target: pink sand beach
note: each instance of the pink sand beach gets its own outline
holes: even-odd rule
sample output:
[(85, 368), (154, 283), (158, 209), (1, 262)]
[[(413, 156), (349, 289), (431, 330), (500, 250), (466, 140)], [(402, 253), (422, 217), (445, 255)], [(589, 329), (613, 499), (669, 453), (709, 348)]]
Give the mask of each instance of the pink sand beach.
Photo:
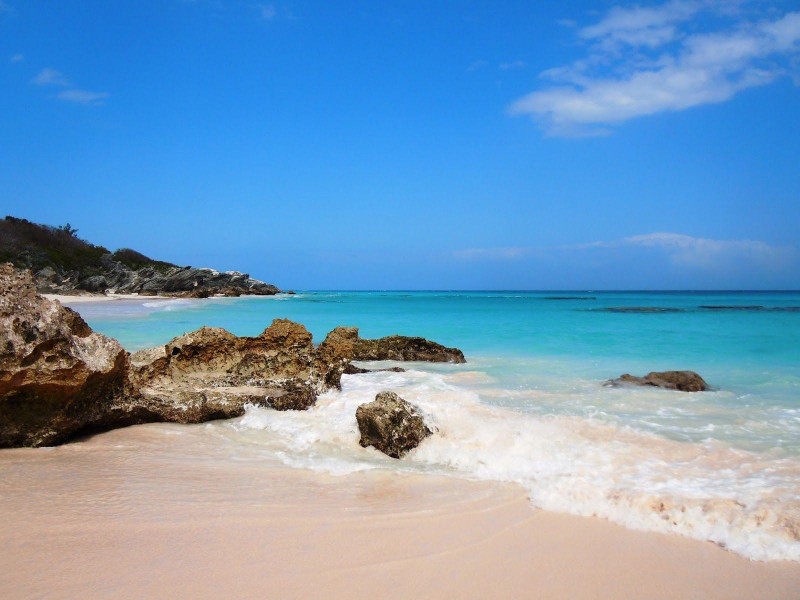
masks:
[(631, 531), (605, 521), (545, 512), (532, 508), (522, 489), (512, 484), (471, 481), (440, 476), (377, 471), (333, 477), (240, 456), (207, 436), (205, 427), (156, 424), (118, 430), (55, 448), (0, 450), (0, 545), (0, 588), (6, 598), (141, 598), (145, 597), (252, 598), (798, 598), (800, 565), (789, 562), (752, 562), (715, 545), (662, 534)]

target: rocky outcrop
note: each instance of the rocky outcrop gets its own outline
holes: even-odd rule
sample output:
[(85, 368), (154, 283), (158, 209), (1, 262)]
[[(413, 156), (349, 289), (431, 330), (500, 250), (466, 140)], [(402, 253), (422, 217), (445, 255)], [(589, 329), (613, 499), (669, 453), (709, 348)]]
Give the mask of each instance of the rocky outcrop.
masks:
[(244, 294), (257, 295), (275, 295), (281, 291), (276, 287), (251, 278), (246, 274), (234, 271), (222, 272), (207, 268), (173, 267), (161, 272), (148, 267), (135, 271), (128, 270), (123, 266), (116, 274), (114, 278), (108, 279), (106, 289), (118, 293), (131, 293), (197, 297), (207, 297), (211, 295), (239, 296)]
[(304, 410), (314, 404), (318, 393), (340, 386), (341, 373), (350, 360), (355, 330), (336, 328), (318, 348), (314, 347), (311, 334), (301, 325), (288, 320), (277, 319), (257, 337), (238, 337), (220, 328), (205, 327), (172, 340), (160, 351), (153, 349), (137, 353), (133, 357), (132, 384), (139, 394), (120, 407), (120, 414), (127, 413), (127, 420), (135, 419), (135, 415), (143, 411), (145, 415), (159, 414), (165, 420), (180, 422), (197, 422), (215, 418), (226, 418), (242, 415), (247, 403), (271, 407), (280, 410)]
[(358, 329), (354, 327), (337, 327), (329, 333), (316, 350), (316, 368), (325, 386), (341, 389), (341, 375), (347, 371), (354, 354), (355, 345), (358, 340)]
[(100, 420), (127, 386), (128, 355), (117, 341), (93, 332), (78, 314), (71, 310), (37, 295), (34, 282), (29, 272), (16, 270), (8, 263), (0, 266), (0, 447), (51, 445), (61, 443)]
[(38, 295), (31, 274), (6, 264), (0, 266), (0, 447), (55, 445), (79, 435), (138, 423), (155, 422), (194, 423), (242, 415), (248, 403), (283, 410), (302, 410), (312, 406), (320, 392), (340, 385), (340, 376), (351, 359), (357, 331), (345, 328), (335, 329), (317, 349), (308, 330), (295, 322), (277, 319), (257, 337), (238, 337), (222, 329), (208, 327), (177, 337), (162, 347), (128, 354), (116, 341), (93, 332), (77, 313)]
[(708, 389), (708, 385), (700, 375), (692, 371), (667, 371), (663, 372), (651, 372), (643, 377), (638, 377), (628, 374), (623, 374), (618, 378), (607, 382), (606, 385), (614, 386), (625, 385), (629, 385), (652, 386), (681, 391), (690, 392), (704, 391)]
[(449, 348), (423, 338), (395, 335), (376, 339), (358, 339), (355, 344), (353, 360), (362, 361), (392, 360), (403, 361), (446, 362), (460, 364), (466, 362), (462, 351), (456, 348)]
[[(380, 340), (359, 340), (357, 328), (338, 327), (316, 348), (309, 331), (302, 325), (278, 318), (257, 337), (239, 337), (221, 328), (205, 327), (175, 338), (163, 346), (128, 354), (116, 341), (94, 332), (76, 312), (38, 295), (32, 275), (6, 264), (0, 266), (0, 447), (55, 445), (79, 435), (147, 422), (195, 423), (243, 415), (247, 403), (282, 410), (304, 410), (315, 404), (318, 394), (341, 385), (342, 374), (351, 371), (359, 347), (374, 347), (368, 355), (371, 359), (422, 360), (464, 362), (461, 352), (420, 338), (391, 337)], [(410, 406), (392, 394), (379, 396), (375, 402), (359, 409), (376, 441), (370, 443), (398, 457), (430, 433)]]
[(77, 237), (77, 230), (70, 226), (52, 227), (9, 216), (0, 220), (0, 261), (9, 261), (19, 268), (31, 269), (35, 274), (36, 285), (40, 293), (58, 293), (63, 294), (115, 292), (173, 296), (206, 297), (213, 295), (238, 296), (243, 294), (272, 295), (279, 293), (279, 288), (235, 271), (222, 272), (206, 268), (181, 267), (171, 263), (152, 259), (132, 249), (122, 249), (112, 252), (101, 246), (96, 246)]
[(118, 262), (112, 260), (110, 254), (101, 258), (103, 273), (84, 278), (79, 273), (49, 274), (40, 278), (37, 273), (37, 287), (45, 293), (72, 293), (78, 291), (98, 293), (134, 293), (142, 295), (160, 295), (180, 297), (205, 298), (213, 295), (238, 296), (245, 294), (256, 295), (274, 295), (281, 292), (277, 287), (251, 278), (246, 274), (233, 271), (221, 272), (206, 268), (199, 268), (170, 266), (159, 270), (148, 266), (137, 270), (133, 270)]
[(400, 458), (410, 450), (417, 447), (421, 441), (432, 433), (418, 413), (416, 408), (393, 392), (386, 392), (378, 393), (373, 402), (359, 406), (356, 412), (356, 417), (360, 433), (360, 446), (365, 447), (372, 446), (391, 457)]

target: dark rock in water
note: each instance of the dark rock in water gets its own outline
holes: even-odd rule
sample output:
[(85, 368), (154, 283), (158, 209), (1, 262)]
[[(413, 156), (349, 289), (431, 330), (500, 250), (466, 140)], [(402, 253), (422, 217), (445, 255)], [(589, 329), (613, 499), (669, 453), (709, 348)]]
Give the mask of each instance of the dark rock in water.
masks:
[(361, 436), (359, 444), (363, 447), (373, 446), (390, 457), (399, 458), (412, 449), (417, 447), (421, 441), (432, 433), (417, 412), (416, 408), (393, 392), (382, 392), (376, 395), (376, 399), (372, 402), (359, 406), (356, 412), (356, 417)]
[(579, 300), (596, 300), (596, 297), (592, 296), (547, 296), (542, 298), (544, 300), (556, 301)]
[(127, 384), (128, 355), (117, 341), (93, 332), (78, 314), (56, 302), (38, 296), (32, 276), (28, 271), (18, 271), (9, 263), (0, 265), (0, 447), (53, 445), (63, 442), (101, 418), (115, 400), (123, 394)]
[(625, 384), (647, 386), (652, 386), (688, 392), (704, 391), (708, 389), (708, 385), (698, 373), (691, 371), (666, 371), (664, 372), (651, 372), (643, 377), (638, 377), (628, 374), (624, 374), (617, 379), (606, 382), (606, 385), (615, 386)]
[(358, 339), (355, 345), (353, 360), (362, 361), (392, 360), (405, 361), (447, 362), (460, 364), (466, 362), (462, 351), (456, 348), (449, 348), (420, 337), (411, 337), (394, 335), (377, 339)]
[(373, 372), (373, 370), (358, 367), (350, 363), (344, 368), (343, 374), (349, 374), (347, 375), (358, 374), (363, 374)]
[(712, 311), (761, 311), (765, 310), (765, 307), (760, 305), (700, 305), (700, 309)]
[(344, 371), (344, 374), (361, 374), (375, 372), (395, 372), (399, 373), (406, 372), (406, 369), (399, 367), (395, 367), (379, 369), (371, 369), (361, 368), (351, 364), (348, 364)]
[(611, 307), (590, 309), (588, 310), (599, 312), (622, 313), (640, 313), (644, 314), (655, 313), (675, 313), (686, 312), (685, 309), (669, 307), (659, 307), (637, 306), (631, 307)]

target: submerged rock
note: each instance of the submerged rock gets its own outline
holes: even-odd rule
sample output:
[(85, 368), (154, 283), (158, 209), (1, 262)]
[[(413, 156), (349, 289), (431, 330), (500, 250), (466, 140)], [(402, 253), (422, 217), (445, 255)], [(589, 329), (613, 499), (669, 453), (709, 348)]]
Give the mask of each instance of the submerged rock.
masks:
[(355, 345), (353, 360), (362, 361), (392, 360), (403, 361), (446, 362), (460, 364), (466, 362), (462, 351), (456, 348), (449, 348), (421, 337), (412, 337), (396, 335), (375, 339), (358, 339)]
[(692, 371), (666, 371), (664, 372), (651, 372), (643, 377), (638, 377), (628, 374), (623, 374), (618, 378), (607, 382), (606, 385), (617, 386), (624, 384), (646, 386), (652, 386), (688, 392), (704, 391), (708, 389), (708, 385), (700, 375)]
[(368, 369), (359, 367), (352, 364), (348, 364), (345, 369), (343, 373), (352, 375), (353, 374), (362, 374), (376, 372), (394, 372), (399, 373), (406, 372), (406, 369), (399, 367), (395, 367), (376, 369)]
[(127, 383), (128, 354), (117, 341), (93, 332), (77, 313), (38, 295), (30, 272), (17, 270), (9, 263), (0, 265), (0, 447), (53, 445), (63, 442), (102, 418), (113, 402), (123, 394)]
[(410, 450), (417, 447), (421, 441), (432, 433), (418, 413), (415, 407), (394, 393), (386, 391), (378, 394), (373, 402), (359, 406), (356, 412), (356, 417), (361, 436), (359, 444), (363, 447), (372, 446), (391, 457), (400, 458)]
[(675, 313), (686, 312), (686, 310), (681, 308), (669, 307), (639, 306), (625, 306), (621, 307), (610, 307), (589, 309), (590, 311), (595, 312), (624, 313), (656, 314), (667, 313)]

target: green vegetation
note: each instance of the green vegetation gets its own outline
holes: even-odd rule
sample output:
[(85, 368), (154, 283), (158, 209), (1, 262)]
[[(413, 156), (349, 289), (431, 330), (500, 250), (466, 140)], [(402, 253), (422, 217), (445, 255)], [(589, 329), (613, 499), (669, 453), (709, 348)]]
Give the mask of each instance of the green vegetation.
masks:
[(133, 270), (138, 270), (144, 267), (149, 267), (153, 268), (157, 271), (163, 273), (176, 265), (167, 262), (154, 260), (132, 249), (126, 248), (122, 248), (112, 254), (112, 258), (116, 261), (121, 263)]
[(0, 223), (0, 262), (12, 262), (16, 267), (29, 268), (35, 272), (49, 266), (58, 273), (77, 272), (80, 278), (101, 274), (110, 266), (109, 259), (119, 262), (134, 270), (149, 266), (162, 273), (174, 265), (161, 261), (155, 261), (133, 250), (123, 248), (112, 254), (105, 247), (93, 245), (77, 237), (77, 230), (68, 223), (59, 227), (37, 224), (24, 219), (7, 216)]

